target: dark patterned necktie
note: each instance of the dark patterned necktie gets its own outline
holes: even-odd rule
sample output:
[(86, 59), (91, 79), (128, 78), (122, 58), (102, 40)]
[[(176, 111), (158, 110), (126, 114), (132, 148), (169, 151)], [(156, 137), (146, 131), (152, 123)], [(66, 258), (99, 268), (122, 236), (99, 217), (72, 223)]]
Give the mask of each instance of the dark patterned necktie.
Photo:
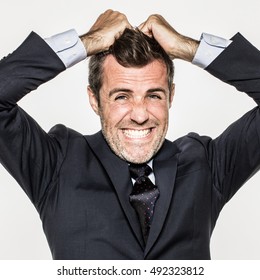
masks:
[(154, 208), (156, 201), (159, 196), (159, 192), (158, 188), (154, 185), (148, 177), (152, 173), (152, 169), (146, 164), (130, 164), (129, 169), (131, 177), (137, 181), (134, 184), (132, 193), (130, 195), (130, 202), (133, 207), (136, 211), (138, 215), (145, 243), (147, 242), (147, 240), (152, 221)]

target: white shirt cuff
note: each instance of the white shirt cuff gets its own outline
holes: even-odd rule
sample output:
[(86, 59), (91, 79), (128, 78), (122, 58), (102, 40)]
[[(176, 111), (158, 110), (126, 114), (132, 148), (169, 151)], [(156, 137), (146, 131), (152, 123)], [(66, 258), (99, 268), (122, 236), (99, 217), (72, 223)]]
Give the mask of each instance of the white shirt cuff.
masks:
[(67, 31), (53, 36), (45, 39), (46, 43), (50, 46), (59, 57), (67, 68), (68, 68), (85, 59), (87, 56), (86, 50), (76, 31), (73, 29)]
[(205, 33), (203, 33), (201, 37), (201, 41), (194, 58), (192, 62), (194, 64), (204, 69), (224, 51), (232, 42), (231, 40), (228, 40), (220, 37)]

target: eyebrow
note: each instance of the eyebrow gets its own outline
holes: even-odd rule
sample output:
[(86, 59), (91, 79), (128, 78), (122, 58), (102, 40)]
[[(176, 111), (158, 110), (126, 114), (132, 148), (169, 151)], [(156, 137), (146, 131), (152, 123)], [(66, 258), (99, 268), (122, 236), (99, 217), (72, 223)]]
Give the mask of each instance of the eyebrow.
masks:
[(147, 90), (148, 93), (159, 92), (161, 92), (165, 94), (166, 96), (166, 90), (164, 88), (158, 87), (156, 88), (152, 88)]
[(119, 92), (132, 93), (133, 91), (129, 89), (125, 88), (116, 88), (112, 89), (109, 93), (109, 97), (110, 97)]
[[(129, 89), (125, 88), (116, 88), (112, 89), (109, 93), (109, 97), (110, 97), (119, 92), (132, 93), (133, 91)], [(146, 91), (147, 93), (160, 92), (164, 93), (166, 96), (166, 90), (164, 88), (158, 87), (157, 88), (153, 88), (149, 89)]]

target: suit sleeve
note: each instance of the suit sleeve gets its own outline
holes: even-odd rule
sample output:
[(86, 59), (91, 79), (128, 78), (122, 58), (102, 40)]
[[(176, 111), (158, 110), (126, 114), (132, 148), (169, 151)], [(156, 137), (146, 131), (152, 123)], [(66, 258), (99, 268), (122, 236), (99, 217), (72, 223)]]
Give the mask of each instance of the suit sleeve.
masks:
[(214, 186), (218, 191), (222, 197), (222, 207), (247, 180), (259, 170), (260, 164), (260, 113), (259, 109), (260, 99), (260, 52), (239, 33), (232, 38), (233, 42), (223, 53), (206, 68), (207, 71), (216, 77), (233, 86), (239, 91), (244, 92), (256, 101), (257, 106), (243, 116), (237, 121), (231, 125), (217, 138), (209, 142), (207, 148), (213, 178)]
[(21, 186), (35, 205), (39, 203), (51, 182), (57, 170), (57, 165), (60, 160), (60, 145), (56, 139), (50, 134), (45, 133), (35, 121), (24, 111), (16, 103), (28, 93), (36, 89), (42, 84), (53, 78), (66, 68), (64, 65), (48, 45), (36, 34), (32, 32), (19, 48), (11, 54), (1, 60), (0, 65), (0, 160), (3, 165)]

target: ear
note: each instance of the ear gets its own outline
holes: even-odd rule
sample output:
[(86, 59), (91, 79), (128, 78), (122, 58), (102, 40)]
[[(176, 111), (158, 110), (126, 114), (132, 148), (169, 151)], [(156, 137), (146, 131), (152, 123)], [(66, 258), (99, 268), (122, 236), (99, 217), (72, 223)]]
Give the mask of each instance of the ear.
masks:
[(90, 87), (91, 86), (88, 86), (87, 90), (89, 98), (89, 102), (92, 108), (97, 115), (99, 115), (99, 110), (98, 101), (95, 95)]
[(171, 108), (174, 96), (175, 92), (175, 84), (173, 83), (171, 87), (170, 96), (169, 104), (169, 108)]

